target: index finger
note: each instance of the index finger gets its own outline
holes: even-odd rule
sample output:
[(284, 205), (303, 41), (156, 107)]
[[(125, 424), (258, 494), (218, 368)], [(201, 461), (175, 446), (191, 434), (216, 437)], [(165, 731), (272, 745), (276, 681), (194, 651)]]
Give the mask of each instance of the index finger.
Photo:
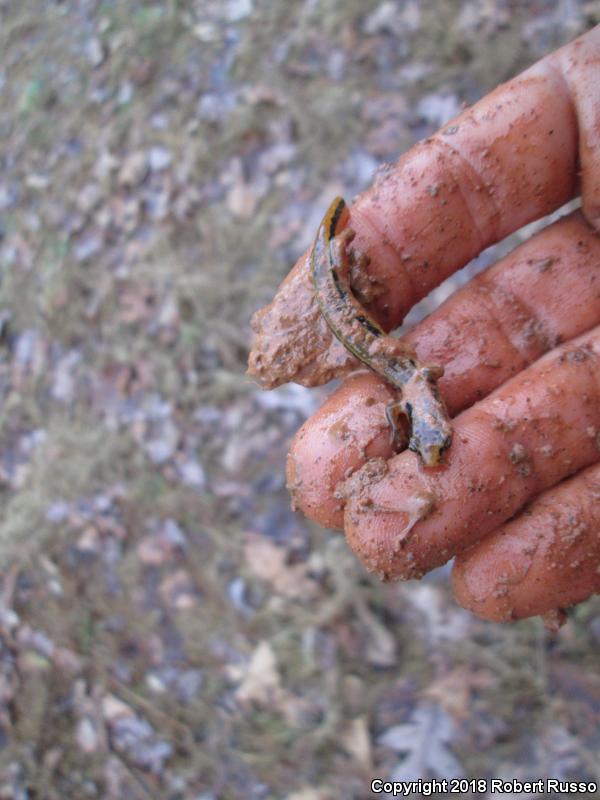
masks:
[[(387, 331), (397, 326), (410, 307), (479, 252), (529, 222), (550, 213), (576, 194), (580, 169), (584, 213), (592, 224), (600, 228), (600, 26), (545, 58), (474, 105), (433, 136), (412, 148), (351, 207), (350, 226), (356, 231), (355, 247), (370, 258), (368, 270), (372, 312)], [(253, 317), (253, 329), (258, 334), (250, 358), (250, 372), (268, 388), (292, 379), (310, 386), (321, 383), (356, 365), (332, 338), (315, 304), (304, 255), (279, 289), (272, 303)]]

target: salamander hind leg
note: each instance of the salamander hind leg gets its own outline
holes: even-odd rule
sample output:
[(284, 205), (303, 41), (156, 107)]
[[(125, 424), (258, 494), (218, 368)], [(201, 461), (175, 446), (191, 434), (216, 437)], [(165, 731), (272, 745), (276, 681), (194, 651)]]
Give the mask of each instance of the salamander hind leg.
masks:
[(407, 447), (414, 452), (418, 453), (424, 466), (431, 467), (437, 466), (441, 463), (442, 455), (451, 443), (452, 437), (450, 424), (444, 418), (442, 411), (435, 398), (424, 397), (418, 399), (416, 407), (407, 397), (394, 401), (386, 406), (385, 414), (392, 431), (391, 440), (396, 452)]
[(395, 450), (398, 451), (405, 449), (408, 443), (408, 438), (405, 421), (411, 424), (406, 412), (405, 403), (401, 400), (394, 400), (386, 406), (385, 411), (386, 417), (391, 429), (391, 443)]

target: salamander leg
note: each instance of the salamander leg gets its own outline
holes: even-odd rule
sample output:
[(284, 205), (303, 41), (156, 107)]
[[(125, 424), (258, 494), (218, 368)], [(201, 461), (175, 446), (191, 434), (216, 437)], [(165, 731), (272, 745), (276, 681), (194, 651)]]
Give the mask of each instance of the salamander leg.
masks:
[(405, 406), (402, 400), (395, 400), (388, 404), (385, 409), (386, 418), (391, 428), (391, 443), (395, 450), (399, 451), (406, 448), (408, 442), (408, 438), (406, 432), (405, 427), (402, 423), (402, 418), (409, 421)]
[(436, 364), (424, 364), (422, 372), (423, 376), (427, 381), (432, 382), (436, 381), (443, 376), (444, 372), (443, 366)]

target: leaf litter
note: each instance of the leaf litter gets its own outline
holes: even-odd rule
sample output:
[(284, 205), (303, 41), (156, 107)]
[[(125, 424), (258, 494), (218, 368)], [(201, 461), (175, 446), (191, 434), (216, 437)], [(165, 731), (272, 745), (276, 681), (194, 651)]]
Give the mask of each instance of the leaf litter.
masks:
[[(532, 621), (500, 630), (453, 611), (443, 571), (419, 585), (383, 587), (362, 572), (337, 534), (318, 530), (290, 512), (282, 473), (289, 438), (325, 394), (290, 385), (265, 395), (244, 378), (251, 312), (262, 305), (313, 235), (321, 208), (337, 191), (350, 197), (462, 102), (470, 102), (545, 51), (600, 20), (597, 3), (572, 3), (553, 11), (541, 3), (469, 2), (396, 4), (376, 1), (339, 3), (196, 2), (72, 4), (25, 1), (0, 5), (0, 129), (3, 145), (0, 197), (0, 553), (0, 797), (217, 800), (288, 797), (292, 800), (363, 799), (371, 777), (552, 774), (598, 780), (600, 694), (596, 683), (600, 607), (595, 600), (576, 610), (557, 640)], [(431, 309), (432, 297), (410, 317)], [(520, 34), (527, 23), (532, 45)]]

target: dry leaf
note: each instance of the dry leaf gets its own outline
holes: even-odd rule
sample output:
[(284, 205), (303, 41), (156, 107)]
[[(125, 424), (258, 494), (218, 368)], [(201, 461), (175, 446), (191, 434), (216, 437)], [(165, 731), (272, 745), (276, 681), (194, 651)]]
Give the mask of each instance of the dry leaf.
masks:
[(281, 679), (277, 667), (275, 655), (269, 642), (262, 640), (255, 649), (248, 664), (244, 667), (231, 667), (230, 672), (233, 678), (238, 677), (242, 679), (236, 691), (237, 700), (243, 705), (248, 705), (255, 703), (262, 705), (277, 705), (281, 698)]
[(256, 194), (248, 184), (242, 182), (238, 182), (231, 187), (226, 197), (226, 201), (227, 207), (232, 214), (241, 219), (249, 219), (253, 214), (257, 206), (258, 198)]
[(341, 738), (341, 744), (348, 754), (366, 770), (372, 770), (372, 762), (371, 741), (366, 718), (362, 716), (349, 721), (350, 722), (343, 732)]
[(404, 754), (404, 758), (398, 764), (390, 777), (394, 781), (407, 781), (430, 777), (451, 778), (463, 777), (464, 773), (463, 767), (448, 747), (453, 738), (454, 726), (451, 717), (435, 703), (426, 703), (416, 708), (411, 721), (388, 729), (378, 740), (378, 744)]
[(291, 599), (312, 599), (319, 593), (319, 584), (307, 574), (307, 565), (303, 563), (287, 565), (287, 551), (261, 536), (249, 534), (245, 549), (245, 556), (249, 567), (255, 576), (268, 583), (276, 593)]
[(458, 719), (466, 719), (471, 715), (472, 695), (474, 690), (487, 690), (496, 684), (497, 680), (491, 673), (483, 670), (473, 670), (465, 666), (458, 666), (447, 674), (435, 678), (423, 693), (425, 697), (436, 702), (446, 711)]

